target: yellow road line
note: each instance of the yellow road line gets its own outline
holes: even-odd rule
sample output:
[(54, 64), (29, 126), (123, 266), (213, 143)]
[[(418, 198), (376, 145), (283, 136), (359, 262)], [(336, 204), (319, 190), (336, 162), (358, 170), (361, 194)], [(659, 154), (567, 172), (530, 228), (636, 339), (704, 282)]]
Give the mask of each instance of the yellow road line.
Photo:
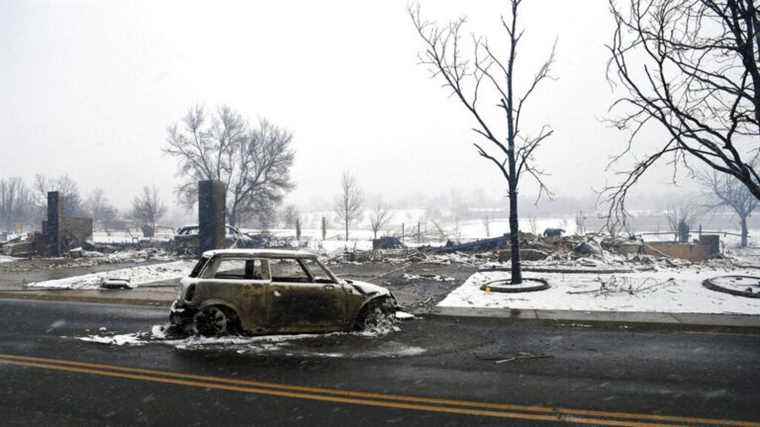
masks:
[[(706, 424), (726, 426), (745, 426), (760, 427), (760, 423), (713, 419), (585, 410), (455, 400), (395, 395), (287, 385), (254, 381), (195, 375), (72, 361), (0, 354), (0, 362), (23, 366), (30, 366), (63, 371), (191, 386), (270, 395), (276, 396), (402, 409), (407, 409), (458, 414), (547, 421), (557, 421), (603, 425), (656, 425), (639, 423), (642, 419), (673, 423)], [(611, 420), (606, 418), (622, 418), (628, 421)]]

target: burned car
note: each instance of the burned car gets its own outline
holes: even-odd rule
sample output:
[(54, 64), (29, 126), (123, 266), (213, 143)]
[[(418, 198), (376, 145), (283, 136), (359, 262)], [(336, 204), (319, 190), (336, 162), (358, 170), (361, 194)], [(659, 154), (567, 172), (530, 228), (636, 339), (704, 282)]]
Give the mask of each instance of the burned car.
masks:
[(314, 254), (297, 250), (252, 249), (226, 249), (205, 252), (189, 275), (180, 282), (178, 296), (171, 307), (170, 320), (174, 330), (196, 333), (206, 336), (218, 336), (228, 334), (313, 333), (356, 330), (370, 327), (394, 317), (398, 302), (387, 289), (369, 283), (340, 279), (327, 269)]
[[(176, 253), (188, 255), (195, 255), (199, 247), (199, 236), (198, 238), (199, 229), (199, 225), (187, 225), (178, 228), (175, 232), (174, 238), (172, 242), (172, 248)], [(254, 244), (253, 240), (235, 227), (226, 224), (225, 239), (224, 243), (226, 248), (252, 248)]]

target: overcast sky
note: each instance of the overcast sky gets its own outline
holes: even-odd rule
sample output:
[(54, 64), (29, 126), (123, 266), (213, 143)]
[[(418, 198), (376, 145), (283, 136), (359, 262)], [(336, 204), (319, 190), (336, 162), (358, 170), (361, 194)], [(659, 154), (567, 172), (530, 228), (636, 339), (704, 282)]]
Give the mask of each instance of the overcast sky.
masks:
[[(297, 155), (292, 175), (298, 187), (290, 199), (305, 206), (314, 197), (333, 198), (342, 170), (352, 170), (366, 191), (394, 199), (404, 194), (481, 188), (492, 194), (503, 193), (503, 183), (496, 169), (477, 156), (471, 144), (479, 139), (471, 130), (473, 119), (416, 61), (421, 44), (406, 13), (407, 1), (136, 2), (120, 1), (0, 1), (0, 176), (21, 176), (30, 180), (36, 172), (52, 175), (67, 173), (87, 192), (97, 186), (103, 188), (117, 204), (124, 207), (143, 185), (157, 185), (168, 198), (175, 183), (175, 162), (161, 153), (168, 125), (179, 120), (190, 106), (199, 102), (211, 108), (227, 103), (253, 120), (263, 117), (294, 132)], [(542, 86), (527, 108), (524, 132), (535, 133), (545, 122), (556, 131), (537, 156), (540, 166), (553, 174), (546, 180), (560, 197), (587, 195), (604, 183), (607, 158), (622, 149), (625, 136), (601, 123), (613, 98), (605, 77), (606, 49), (612, 28), (605, 1), (532, 0), (524, 2), (522, 24), (527, 30), (519, 55), (518, 74), (528, 79), (558, 38), (555, 81)], [(504, 35), (499, 29), (499, 15), (506, 12), (504, 1), (451, 2), (421, 1), (423, 15), (443, 22), (464, 14), (470, 18), (468, 30), (487, 37), (496, 45)], [(668, 181), (666, 169), (645, 182), (646, 192)], [(530, 197), (533, 187), (526, 184), (521, 192)], [(657, 142), (656, 132), (645, 138)]]

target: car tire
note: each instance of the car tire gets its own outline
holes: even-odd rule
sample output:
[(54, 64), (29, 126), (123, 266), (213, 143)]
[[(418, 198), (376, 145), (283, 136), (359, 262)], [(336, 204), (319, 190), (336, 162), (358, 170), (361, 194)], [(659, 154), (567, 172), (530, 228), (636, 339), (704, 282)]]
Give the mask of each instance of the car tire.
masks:
[(193, 325), (196, 333), (202, 336), (209, 337), (215, 337), (234, 334), (238, 334), (238, 322), (236, 314), (227, 307), (212, 305), (204, 308), (193, 316)]

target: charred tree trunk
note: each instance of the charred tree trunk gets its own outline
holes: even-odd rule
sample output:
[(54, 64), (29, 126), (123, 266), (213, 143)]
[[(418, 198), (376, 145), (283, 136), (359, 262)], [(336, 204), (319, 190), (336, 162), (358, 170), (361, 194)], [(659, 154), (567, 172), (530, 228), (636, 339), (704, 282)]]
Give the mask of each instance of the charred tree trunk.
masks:
[(238, 218), (238, 204), (239, 200), (237, 196), (237, 194), (234, 195), (234, 200), (227, 216), (228, 216), (228, 222), (230, 226), (236, 227), (237, 226)]
[(748, 234), (747, 217), (745, 216), (740, 216), (741, 238), (740, 245), (742, 248), (746, 248), (748, 244)]

